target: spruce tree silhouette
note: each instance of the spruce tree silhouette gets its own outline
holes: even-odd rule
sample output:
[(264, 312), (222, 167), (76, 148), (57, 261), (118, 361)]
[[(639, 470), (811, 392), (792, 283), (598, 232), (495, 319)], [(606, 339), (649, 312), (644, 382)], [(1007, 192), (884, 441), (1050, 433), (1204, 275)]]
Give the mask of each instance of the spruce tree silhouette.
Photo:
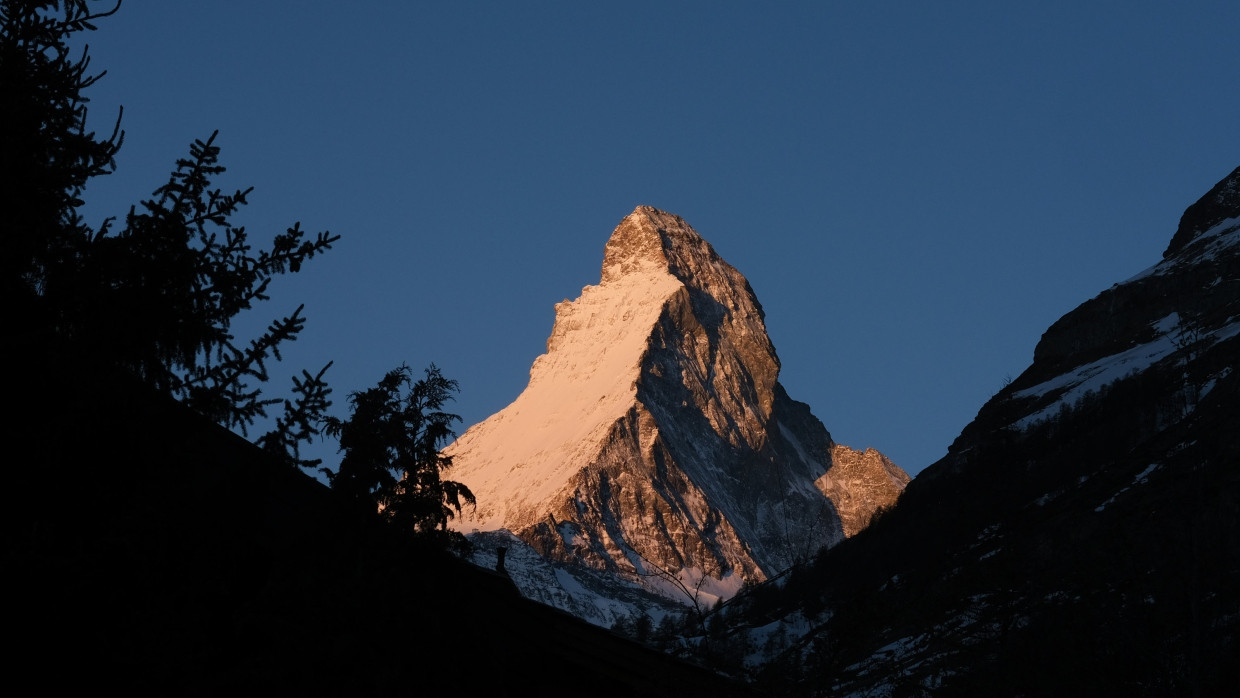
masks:
[(93, 21), (115, 13), (120, 4), (106, 12), (91, 13), (84, 2), (44, 3), (4, 0), (0, 4), (0, 92), (5, 107), (0, 111), (0, 205), (5, 217), (5, 254), (0, 257), (3, 293), (13, 310), (17, 328), (32, 331), (43, 319), (38, 311), (46, 277), (68, 260), (89, 232), (77, 214), (82, 190), (90, 178), (111, 172), (123, 139), (119, 113), (110, 138), (99, 138), (86, 127), (86, 98), (82, 93), (104, 74), (90, 75), (87, 51), (75, 57), (66, 44), (71, 35), (95, 29)]
[[(339, 236), (324, 232), (309, 237), (297, 224), (274, 236), (268, 249), (255, 250), (244, 228), (231, 222), (251, 189), (225, 193), (211, 183), (223, 171), (215, 134), (191, 144), (188, 157), (178, 159), (168, 181), (118, 221), (109, 217), (96, 226), (86, 224), (79, 213), (88, 180), (111, 172), (123, 138), (119, 114), (109, 138), (101, 138), (88, 128), (85, 91), (104, 75), (90, 73), (88, 49), (75, 58), (67, 44), (72, 36), (95, 29), (95, 21), (118, 11), (120, 4), (93, 14), (85, 0), (50, 2), (3, 0), (0, 4), (0, 94), (6, 109), (0, 133), (0, 208), (7, 217), (2, 289), (15, 320), (8, 350), (33, 355), (62, 354), (86, 375), (119, 368), (222, 424), (244, 432), (281, 400), (265, 398), (260, 386), (268, 380), (267, 362), (304, 329), (303, 307), (271, 322), (264, 332), (245, 343), (231, 332), (233, 319), (263, 299), (274, 276), (300, 271), (304, 262), (329, 249)], [(328, 405), (325, 369), (313, 375), (307, 372), (293, 384), (298, 399), (288, 402), (275, 430), (261, 438), (263, 447), (295, 465), (315, 465), (300, 458), (296, 444), (315, 435), (317, 420)]]
[(385, 520), (426, 540), (453, 546), (465, 544), (463, 535), (447, 529), (447, 522), (462, 510), (462, 503), (476, 505), (474, 495), (463, 483), (442, 479), (441, 472), (451, 466), (451, 457), (440, 452), (454, 434), (451, 425), (461, 417), (442, 410), (458, 390), (458, 382), (445, 378), (434, 364), (425, 370), (425, 378), (414, 381), (409, 367), (404, 365), (387, 373), (375, 387), (350, 394), (351, 416), (346, 420), (328, 416), (324, 421), (324, 432), (338, 438), (343, 455), (337, 472), (326, 471), (333, 489), (373, 510), (377, 509)]

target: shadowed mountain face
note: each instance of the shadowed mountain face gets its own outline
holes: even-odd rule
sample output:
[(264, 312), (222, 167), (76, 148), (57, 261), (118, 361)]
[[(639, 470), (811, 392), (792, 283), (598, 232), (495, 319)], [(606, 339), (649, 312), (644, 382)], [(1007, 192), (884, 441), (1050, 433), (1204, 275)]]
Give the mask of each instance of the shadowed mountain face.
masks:
[(830, 550), (781, 601), (787, 618), (810, 616), (825, 620), (799, 647), (768, 664), (766, 678), (791, 694), (838, 695), (922, 694), (939, 691), (970, 695), (1216, 695), (1235, 687), (1240, 641), (1240, 301), (1240, 168), (1188, 209), (1168, 251), (1156, 265), (1096, 296), (1055, 322), (1041, 338), (1031, 367), (985, 405), (943, 457), (910, 484), (896, 509), (854, 539)]
[[(453, 524), (464, 533), (509, 530), (548, 558), (631, 575), (674, 576), (715, 596), (729, 596), (746, 580), (761, 580), (862, 528), (876, 509), (892, 504), (908, 477), (882, 457), (852, 459), (802, 403), (790, 399), (778, 381), (780, 364), (766, 332), (763, 311), (747, 281), (680, 217), (641, 206), (619, 224), (606, 244), (600, 284), (584, 288), (578, 300), (559, 302), (546, 353), (534, 361), (528, 386), (510, 406), (469, 430), (448, 449), (454, 460), (452, 475), (476, 493), (479, 508)], [(838, 457), (849, 460), (849, 475), (831, 478)], [(882, 486), (854, 487), (869, 476)]]

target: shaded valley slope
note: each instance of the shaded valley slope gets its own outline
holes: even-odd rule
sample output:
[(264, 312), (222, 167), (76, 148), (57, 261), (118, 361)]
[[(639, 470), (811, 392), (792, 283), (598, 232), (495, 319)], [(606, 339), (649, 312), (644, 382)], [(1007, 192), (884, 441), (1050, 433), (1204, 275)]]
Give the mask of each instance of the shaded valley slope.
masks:
[(1240, 413), (1240, 178), (1238, 168), (1188, 210), (1161, 262), (1084, 303), (1050, 327), (1037, 346), (1032, 365), (988, 402), (941, 459), (913, 480), (894, 509), (864, 532), (829, 551), (778, 589), (764, 589), (735, 604), (733, 626), (752, 633), (777, 617), (799, 619), (805, 630), (778, 659), (766, 664), (762, 682), (770, 689), (794, 695), (1116, 695), (1218, 695), (1234, 689), (1240, 677)]

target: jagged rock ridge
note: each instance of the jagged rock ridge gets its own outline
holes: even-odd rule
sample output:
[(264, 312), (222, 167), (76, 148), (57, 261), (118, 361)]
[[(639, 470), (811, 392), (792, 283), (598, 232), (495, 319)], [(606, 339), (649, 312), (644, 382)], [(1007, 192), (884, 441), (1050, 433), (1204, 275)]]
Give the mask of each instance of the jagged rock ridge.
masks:
[[(454, 459), (452, 477), (471, 487), (479, 505), (453, 525), (466, 533), (508, 529), (551, 560), (582, 562), (597, 569), (697, 584), (705, 578), (712, 595), (728, 595), (746, 579), (760, 580), (856, 531), (880, 508), (890, 506), (909, 477), (875, 451), (860, 455), (838, 445), (805, 404), (792, 400), (778, 382), (779, 360), (765, 330), (763, 310), (748, 282), (680, 217), (642, 205), (622, 221), (606, 244), (600, 284), (584, 288), (578, 300), (559, 302), (546, 354), (535, 359), (527, 388), (510, 406), (464, 433), (447, 451)], [(834, 468), (833, 461), (848, 461), (848, 474)]]

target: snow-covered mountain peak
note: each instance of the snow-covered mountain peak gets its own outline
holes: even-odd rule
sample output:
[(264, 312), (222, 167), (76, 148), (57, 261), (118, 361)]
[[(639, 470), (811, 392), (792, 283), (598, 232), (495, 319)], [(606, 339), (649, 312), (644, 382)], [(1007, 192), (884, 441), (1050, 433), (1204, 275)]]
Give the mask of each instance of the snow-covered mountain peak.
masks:
[(749, 284), (739, 271), (722, 259), (710, 244), (681, 217), (649, 206), (639, 206), (621, 221), (606, 244), (601, 277), (603, 285), (638, 272), (658, 271), (671, 274), (692, 290), (704, 293), (720, 304), (720, 309), (754, 315), (760, 322), (764, 317), (763, 310)]
[[(446, 452), (453, 458), (452, 478), (469, 486), (478, 499), (477, 511), (468, 511), (452, 525), (466, 534), (508, 530), (548, 559), (618, 573), (655, 590), (724, 594), (745, 579), (762, 579), (855, 531), (878, 508), (890, 505), (908, 479), (896, 477), (888, 488), (869, 486), (880, 478), (853, 474), (849, 467), (832, 468), (834, 441), (806, 405), (791, 400), (778, 382), (779, 362), (765, 329), (762, 309), (746, 279), (680, 217), (643, 205), (621, 221), (607, 241), (599, 285), (585, 286), (577, 299), (556, 304), (556, 319), (544, 354), (535, 359), (527, 387), (510, 406), (466, 431)], [(815, 481), (832, 471), (840, 476), (819, 486)]]
[(605, 247), (601, 279), (604, 284), (634, 273), (655, 269), (670, 274), (689, 284), (707, 280), (701, 278), (700, 272), (713, 265), (721, 265), (734, 272), (701, 236), (679, 216), (645, 205), (639, 206), (616, 227)]
[(664, 248), (663, 234), (659, 228), (665, 229), (670, 215), (648, 206), (639, 206), (616, 227), (606, 244), (600, 282), (606, 284), (636, 273), (668, 272), (668, 263)]

